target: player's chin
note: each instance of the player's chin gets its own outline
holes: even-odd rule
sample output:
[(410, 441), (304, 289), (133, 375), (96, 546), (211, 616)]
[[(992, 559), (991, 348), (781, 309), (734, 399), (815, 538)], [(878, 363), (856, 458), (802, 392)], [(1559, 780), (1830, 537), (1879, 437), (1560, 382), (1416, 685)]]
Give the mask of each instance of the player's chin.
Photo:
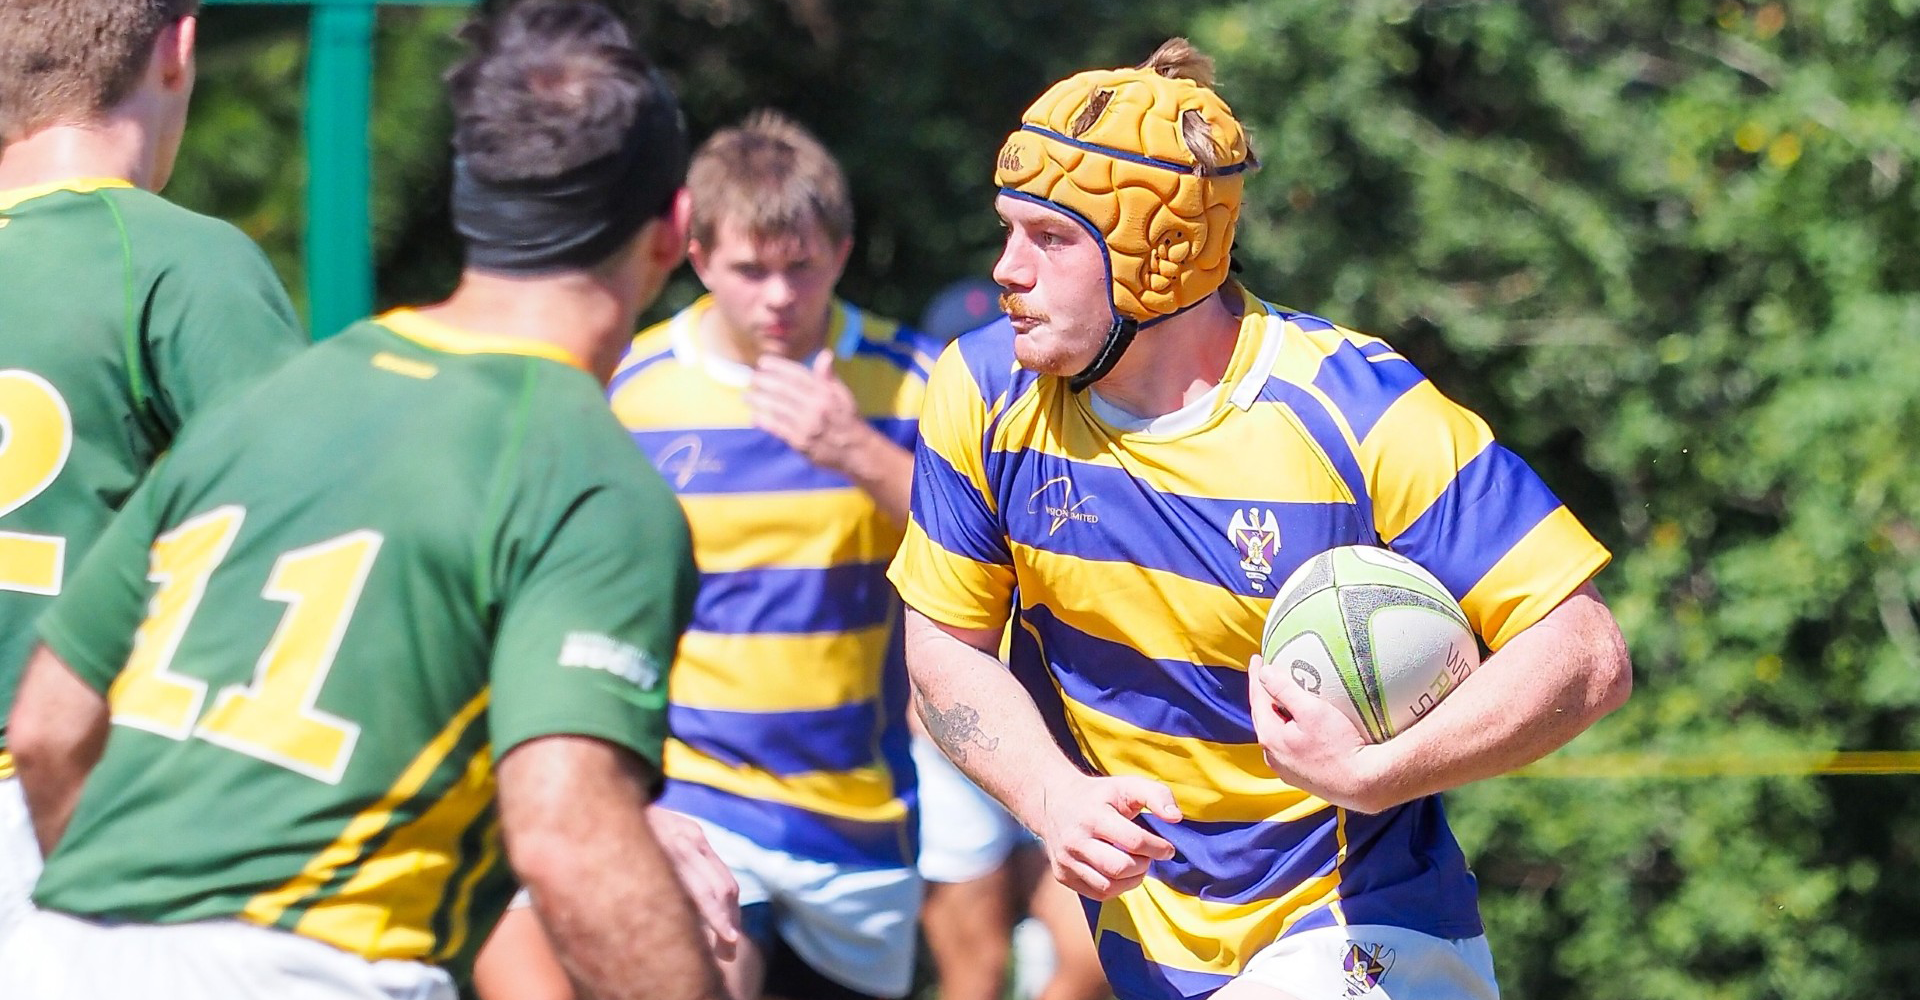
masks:
[(1043, 334), (1024, 333), (1016, 336), (1014, 343), (1015, 360), (1026, 370), (1039, 374), (1066, 377), (1077, 373), (1085, 367), (1085, 363), (1076, 363), (1076, 359), (1045, 340)]

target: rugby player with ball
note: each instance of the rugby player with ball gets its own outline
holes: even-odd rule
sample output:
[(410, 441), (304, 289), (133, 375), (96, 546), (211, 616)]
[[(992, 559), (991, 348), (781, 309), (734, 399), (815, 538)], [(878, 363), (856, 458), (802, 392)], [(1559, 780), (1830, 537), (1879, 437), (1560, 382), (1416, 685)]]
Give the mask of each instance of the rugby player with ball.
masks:
[[(1086, 896), (1103, 968), (1121, 1000), (1362, 997), (1401, 1000), (1487, 1000), (1498, 995), (1471, 874), (1445, 820), (1438, 792), (1521, 766), (1557, 748), (1623, 702), (1632, 682), (1618, 626), (1590, 582), (1609, 555), (1525, 464), (1386, 343), (1256, 297), (1228, 277), (1244, 179), (1257, 163), (1245, 132), (1212, 83), (1212, 62), (1176, 38), (1138, 67), (1078, 73), (1042, 94), (1001, 148), (994, 164), (1006, 244), (994, 271), (1009, 318), (962, 337), (943, 353), (927, 386), (908, 533), (890, 573), (907, 605), (907, 654), (927, 732), (958, 765), (1042, 837), (1056, 878)], [(1363, 619), (1402, 633), (1457, 602), (1464, 623), (1493, 653), (1396, 735), (1363, 724), (1260, 659), (1264, 620), (1296, 568), (1344, 545), (1400, 554), (1432, 577)], [(1341, 572), (1390, 569), (1343, 551), (1330, 558), (1331, 596), (1303, 592), (1303, 614), (1341, 606)], [(1007, 665), (994, 656), (1007, 621), (1014, 621)]]

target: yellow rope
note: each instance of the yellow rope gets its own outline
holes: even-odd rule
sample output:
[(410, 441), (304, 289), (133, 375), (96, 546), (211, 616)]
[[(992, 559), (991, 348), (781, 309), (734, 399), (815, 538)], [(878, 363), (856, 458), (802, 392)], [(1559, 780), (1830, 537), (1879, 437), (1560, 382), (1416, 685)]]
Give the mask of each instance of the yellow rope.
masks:
[(1547, 758), (1512, 773), (1514, 777), (1590, 779), (1760, 777), (1776, 776), (1920, 774), (1920, 751), (1811, 751), (1807, 752), (1733, 753), (1682, 755), (1659, 753), (1601, 753)]

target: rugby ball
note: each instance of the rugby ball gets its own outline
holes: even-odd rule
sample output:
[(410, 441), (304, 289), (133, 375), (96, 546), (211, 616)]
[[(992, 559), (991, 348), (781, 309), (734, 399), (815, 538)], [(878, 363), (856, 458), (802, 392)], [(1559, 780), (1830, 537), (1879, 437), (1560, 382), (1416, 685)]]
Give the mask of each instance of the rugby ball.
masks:
[(1383, 548), (1350, 544), (1325, 551), (1304, 562), (1279, 588), (1263, 628), (1261, 651), (1268, 670), (1285, 670), (1302, 688), (1334, 704), (1376, 744), (1394, 737), (1436, 707), (1480, 662), (1478, 645), (1461, 607), (1435, 577), (1415, 561)]

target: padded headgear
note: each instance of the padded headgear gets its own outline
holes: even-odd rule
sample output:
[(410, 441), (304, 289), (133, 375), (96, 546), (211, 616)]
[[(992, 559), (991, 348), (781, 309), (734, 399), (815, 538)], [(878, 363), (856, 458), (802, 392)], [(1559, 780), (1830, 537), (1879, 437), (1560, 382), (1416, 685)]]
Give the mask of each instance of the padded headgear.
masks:
[[(1144, 325), (1202, 301), (1226, 282), (1246, 169), (1252, 161), (1246, 134), (1228, 106), (1212, 89), (1192, 80), (1166, 77), (1148, 68), (1084, 71), (1054, 85), (1023, 114), (1021, 128), (1008, 137), (998, 156), (995, 179), (1003, 193), (1043, 202), (1076, 218), (1101, 240), (1107, 252), (1116, 322), (1128, 318)], [(1183, 139), (1183, 118), (1195, 111), (1205, 123), (1217, 150), (1217, 169), (1206, 172)]]

